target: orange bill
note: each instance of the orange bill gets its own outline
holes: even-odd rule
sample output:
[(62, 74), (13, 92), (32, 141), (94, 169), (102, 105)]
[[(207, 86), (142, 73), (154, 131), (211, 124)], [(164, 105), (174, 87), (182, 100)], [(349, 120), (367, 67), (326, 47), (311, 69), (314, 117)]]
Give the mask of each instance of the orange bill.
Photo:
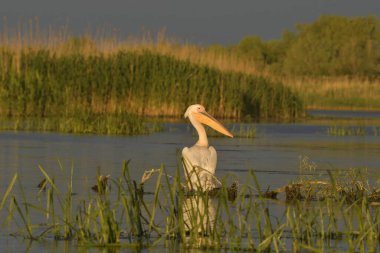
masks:
[(226, 129), (222, 124), (209, 114), (206, 112), (197, 113), (199, 112), (193, 112), (192, 114), (196, 120), (197, 120), (201, 123), (205, 124), (217, 131), (227, 136), (232, 138), (233, 136), (233, 134)]

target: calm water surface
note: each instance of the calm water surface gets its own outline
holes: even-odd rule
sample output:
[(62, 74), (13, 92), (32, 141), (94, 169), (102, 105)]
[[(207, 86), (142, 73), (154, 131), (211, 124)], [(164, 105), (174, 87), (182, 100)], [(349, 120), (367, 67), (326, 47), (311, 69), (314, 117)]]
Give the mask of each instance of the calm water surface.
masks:
[[(178, 164), (178, 154), (184, 146), (192, 146), (196, 141), (197, 137), (189, 123), (165, 123), (163, 132), (148, 135), (128, 137), (124, 136), (107, 136), (75, 135), (51, 133), (19, 132), (0, 132), (0, 196), (2, 196), (8, 184), (16, 172), (20, 174), (27, 197), (34, 197), (38, 190), (36, 186), (43, 177), (39, 169), (41, 165), (50, 175), (54, 175), (58, 183), (66, 182), (71, 167), (74, 168), (73, 188), (79, 198), (83, 194), (87, 194), (89, 187), (95, 183), (97, 172), (108, 174), (115, 178), (120, 175), (123, 161), (130, 160), (130, 168), (133, 179), (139, 180), (144, 171), (153, 168), (158, 168), (163, 164), (170, 174), (174, 174)], [(367, 168), (376, 180), (380, 165), (380, 137), (373, 134), (372, 127), (379, 127), (380, 113), (351, 113), (347, 112), (337, 115), (331, 112), (313, 111), (311, 115), (331, 118), (342, 117), (356, 118), (348, 125), (366, 127), (368, 135), (364, 136), (334, 137), (327, 134), (327, 128), (336, 124), (334, 120), (313, 120), (297, 123), (276, 124), (272, 123), (264, 123), (254, 124), (257, 131), (256, 138), (252, 139), (238, 138), (210, 138), (209, 143), (215, 147), (218, 153), (217, 177), (222, 177), (228, 175), (230, 179), (236, 179), (244, 183), (248, 170), (253, 169), (260, 180), (261, 187), (265, 189), (269, 186), (273, 189), (284, 185), (297, 177), (299, 171), (300, 157), (307, 157), (317, 165), (318, 170), (334, 169)], [(38, 252), (51, 251), (51, 246), (34, 246), (28, 247), (27, 241), (21, 244), (15, 239), (10, 239), (5, 229), (0, 234), (0, 251), (8, 250), (10, 253), (15, 247), (21, 251)], [(60, 246), (60, 251), (65, 247)]]

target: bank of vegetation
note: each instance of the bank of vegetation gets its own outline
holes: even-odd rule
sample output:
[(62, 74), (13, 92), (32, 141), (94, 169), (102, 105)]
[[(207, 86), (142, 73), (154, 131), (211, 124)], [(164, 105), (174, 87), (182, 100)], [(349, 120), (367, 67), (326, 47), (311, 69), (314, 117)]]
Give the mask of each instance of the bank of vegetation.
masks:
[[(68, 37), (56, 42), (50, 37), (45, 41), (41, 38), (28, 38), (4, 37), (0, 49), (0, 114), (3, 121), (1, 125), (3, 129), (18, 129), (119, 134), (119, 133), (130, 134), (147, 132), (145, 120), (149, 117), (181, 117), (188, 106), (195, 103), (203, 104), (209, 112), (221, 118), (248, 119), (294, 119), (303, 114), (303, 104), (296, 94), (279, 82), (272, 82), (266, 78), (240, 72), (219, 69), (211, 66), (193, 63), (188, 59), (181, 59), (152, 50), (143, 44), (137, 48), (130, 46), (114, 46), (113, 42), (98, 41), (87, 38)], [(122, 127), (125, 122), (133, 124), (138, 123), (138, 127)], [(106, 120), (96, 120), (106, 116)], [(121, 115), (123, 120), (116, 120)], [(38, 122), (30, 122), (33, 118)], [(127, 130), (119, 132), (122, 128)]]
[(17, 54), (9, 50), (4, 49), (1, 53), (2, 65), (1, 80), (2, 84), (1, 95), (2, 101), (1, 114), (11, 116), (34, 116), (38, 117), (57, 116), (70, 116), (83, 113), (105, 114), (126, 113), (131, 113), (143, 116), (181, 116), (188, 106), (195, 103), (202, 103), (211, 113), (224, 118), (239, 118), (247, 115), (259, 118), (295, 118), (302, 112), (302, 104), (298, 97), (287, 88), (280, 84), (275, 84), (264, 78), (233, 72), (225, 72), (205, 66), (200, 66), (168, 56), (161, 55), (147, 51), (139, 52), (130, 52), (122, 50), (106, 55), (101, 53), (92, 55), (85, 55), (81, 53), (70, 53), (62, 55), (58, 55), (51, 51), (42, 49), (37, 50), (26, 49)]

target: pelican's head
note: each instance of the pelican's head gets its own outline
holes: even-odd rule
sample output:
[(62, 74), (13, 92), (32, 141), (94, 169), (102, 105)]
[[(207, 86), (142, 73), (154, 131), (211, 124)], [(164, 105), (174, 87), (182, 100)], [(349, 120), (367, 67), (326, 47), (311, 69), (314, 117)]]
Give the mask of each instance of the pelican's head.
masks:
[(208, 114), (203, 106), (199, 104), (195, 104), (188, 107), (184, 115), (185, 119), (186, 118), (188, 117), (193, 123), (193, 121), (208, 125), (208, 126), (221, 133), (227, 136), (232, 138), (233, 136), (222, 124), (209, 114)]

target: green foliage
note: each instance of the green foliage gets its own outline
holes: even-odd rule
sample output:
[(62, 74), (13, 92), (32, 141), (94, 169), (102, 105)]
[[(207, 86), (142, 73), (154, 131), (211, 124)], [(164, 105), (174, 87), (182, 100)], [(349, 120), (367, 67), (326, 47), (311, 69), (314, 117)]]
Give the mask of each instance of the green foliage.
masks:
[(285, 32), (281, 40), (265, 42), (258, 37), (250, 36), (242, 39), (236, 47), (237, 54), (242, 54), (246, 57), (251, 58), (255, 65), (260, 67), (259, 69), (268, 71), (276, 74), (281, 73), (286, 75), (309, 76), (339, 76), (343, 75), (354, 76), (368, 76), (372, 77), (380, 75), (380, 21), (375, 17), (353, 17), (331, 16), (322, 16), (316, 21), (309, 24), (299, 24), (296, 29), (296, 32)]
[(380, 32), (379, 27), (379, 21), (373, 17), (349, 18), (345, 17), (323, 16), (318, 20), (311, 24), (298, 26), (298, 30), (296, 34), (297, 38), (288, 50), (284, 65), (284, 70), (290, 74), (311, 75), (359, 75), (378, 74), (380, 57), (378, 45)]
[(239, 43), (237, 47), (237, 51), (240, 56), (248, 58), (250, 60), (255, 63), (255, 67), (259, 69), (260, 70), (262, 70), (267, 63), (268, 65), (269, 59), (267, 58), (271, 55), (268, 52), (268, 47), (266, 43), (259, 37), (255, 36), (249, 36), (244, 38), (239, 42)]

